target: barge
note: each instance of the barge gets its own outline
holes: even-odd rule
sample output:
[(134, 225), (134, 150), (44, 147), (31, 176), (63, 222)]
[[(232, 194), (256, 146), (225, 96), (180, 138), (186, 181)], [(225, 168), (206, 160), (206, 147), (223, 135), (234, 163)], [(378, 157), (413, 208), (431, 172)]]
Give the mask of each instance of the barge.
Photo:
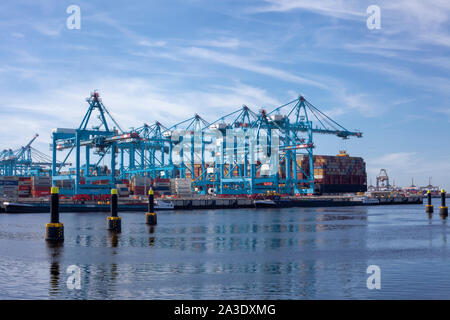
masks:
[[(155, 202), (155, 210), (159, 211), (164, 210), (220, 209), (259, 208), (278, 208), (301, 207), (332, 207), (382, 205), (405, 204), (423, 204), (423, 197), (398, 197), (379, 199), (368, 199), (365, 197), (291, 197), (272, 199), (227, 198), (215, 198), (197, 198), (157, 199)], [(4, 201), (1, 206), (2, 212), (7, 213), (40, 213), (49, 212), (50, 206), (49, 201), (33, 202), (14, 202)], [(110, 209), (110, 205), (106, 203), (78, 203), (65, 201), (60, 203), (60, 212), (108, 212)], [(131, 202), (121, 201), (118, 205), (118, 210), (122, 212), (130, 211), (141, 212), (146, 212), (148, 206), (148, 202)]]

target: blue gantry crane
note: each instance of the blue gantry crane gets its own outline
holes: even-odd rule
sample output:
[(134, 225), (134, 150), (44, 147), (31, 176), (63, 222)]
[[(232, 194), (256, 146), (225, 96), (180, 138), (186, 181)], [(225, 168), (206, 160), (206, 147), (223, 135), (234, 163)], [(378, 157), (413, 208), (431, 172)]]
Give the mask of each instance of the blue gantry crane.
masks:
[[(200, 193), (204, 194), (211, 191), (212, 192), (221, 194), (230, 193), (244, 193), (243, 189), (250, 188), (251, 182), (249, 178), (249, 166), (251, 154), (249, 137), (248, 133), (259, 116), (243, 104), (242, 108), (221, 117), (210, 124), (202, 127), (202, 169), (201, 174), (194, 178), (194, 185), (198, 188)], [(207, 158), (208, 154), (204, 150), (207, 145), (213, 146), (215, 150), (212, 150), (211, 159)], [(208, 162), (207, 167), (204, 163)]]
[[(77, 129), (58, 128), (53, 130), (52, 135), (52, 159), (53, 163), (52, 172), (52, 178), (54, 186), (59, 182), (64, 187), (60, 190), (60, 194), (71, 195), (87, 194), (85, 195), (109, 194), (111, 188), (115, 187), (117, 174), (116, 169), (116, 159), (118, 148), (118, 144), (124, 143), (131, 143), (136, 140), (140, 139), (139, 134), (135, 133), (125, 133), (120, 127), (104, 105), (97, 91), (94, 91), (87, 100), (89, 107), (81, 123)], [(57, 152), (67, 152), (62, 163), (65, 164), (75, 149), (75, 168), (71, 168), (69, 172), (61, 173), (61, 165), (58, 169), (56, 165), (57, 159)], [(92, 115), (97, 112), (100, 123), (89, 128), (87, 126), (91, 123)], [(110, 168), (101, 167), (100, 164), (105, 158), (109, 154), (110, 162)], [(81, 166), (81, 160), (82, 148), (84, 148), (85, 164)], [(91, 154), (96, 155), (97, 157), (95, 164), (91, 164)], [(107, 118), (116, 126), (111, 127), (108, 123)], [(100, 184), (95, 182), (100, 180), (104, 182)], [(65, 189), (64, 185), (64, 181), (68, 182)]]
[[(14, 150), (10, 149), (6, 149), (0, 152), (0, 176), (25, 176), (48, 175), (52, 164), (51, 157), (32, 147), (32, 145), (39, 135), (36, 133), (30, 141), (26, 145)], [(60, 166), (60, 163), (56, 163), (56, 166)]]
[[(194, 181), (194, 185), (200, 187), (203, 193), (212, 188), (216, 194), (266, 194), (270, 191), (285, 194), (308, 194), (314, 192), (313, 134), (331, 134), (347, 140), (351, 136), (362, 137), (362, 133), (348, 130), (329, 117), (301, 96), (296, 99), (276, 108), (268, 113), (263, 108), (257, 115), (246, 106), (215, 121), (205, 130), (220, 132), (217, 139), (214, 162), (214, 171), (204, 172)], [(307, 155), (309, 164), (308, 168), (302, 168), (297, 160), (297, 155)], [(317, 122), (313, 127), (312, 117)]]
[[(280, 137), (280, 163), (284, 165), (281, 169), (285, 177), (279, 181), (279, 185), (278, 192), (289, 194), (302, 194), (314, 192), (314, 170), (313, 151), (314, 147), (313, 134), (327, 134), (334, 135), (343, 139), (347, 139), (353, 136), (358, 138), (362, 137), (362, 133), (358, 131), (350, 131), (332, 119), (309, 102), (303, 96), (299, 96), (298, 98), (283, 105), (276, 108), (267, 115), (274, 127), (279, 129)], [(309, 164), (309, 168), (302, 168), (297, 161), (297, 154), (303, 154), (307, 156)], [(302, 178), (298, 178), (298, 172), (302, 173)], [(315, 127), (312, 119), (315, 119)], [(284, 114), (280, 113), (285, 110)]]
[[(89, 107), (78, 129), (57, 128), (53, 130), (52, 137), (53, 162), (52, 174), (55, 185), (60, 181), (73, 181), (73, 188), (62, 188), (62, 194), (106, 194), (115, 184), (117, 179), (129, 179), (137, 175), (155, 178), (192, 178), (193, 186), (200, 194), (213, 193), (225, 195), (249, 195), (275, 192), (285, 194), (306, 194), (314, 192), (313, 134), (330, 134), (345, 139), (353, 136), (362, 138), (362, 133), (348, 130), (329, 117), (301, 96), (267, 113), (263, 108), (257, 113), (245, 106), (210, 123), (197, 114), (168, 128), (157, 122), (124, 132), (103, 104), (98, 93), (94, 92), (87, 100)], [(71, 154), (75, 150), (75, 167), (67, 172), (61, 172)], [(101, 124), (87, 128), (96, 110)], [(309, 167), (302, 167), (297, 156), (308, 156)], [(61, 164), (56, 161), (57, 151), (65, 151), (66, 155)], [(108, 154), (110, 161), (109, 170), (99, 165)], [(116, 169), (116, 156), (120, 154), (120, 168)], [(84, 149), (85, 165), (81, 164), (82, 147)], [(97, 156), (97, 160), (91, 164), (91, 152)], [(107, 118), (113, 123), (114, 127), (109, 124)], [(102, 184), (95, 183), (102, 179)]]
[[(162, 136), (168, 129), (157, 120), (153, 125), (144, 124), (144, 125), (131, 131), (131, 132), (139, 135), (140, 139), (135, 140), (130, 143), (120, 144), (121, 160), (120, 170), (122, 179), (138, 175), (154, 178), (161, 177), (171, 177), (172, 173), (175, 169), (174, 165), (168, 161), (166, 155), (170, 153), (170, 139)], [(125, 165), (124, 156), (126, 153), (129, 157), (128, 166)]]

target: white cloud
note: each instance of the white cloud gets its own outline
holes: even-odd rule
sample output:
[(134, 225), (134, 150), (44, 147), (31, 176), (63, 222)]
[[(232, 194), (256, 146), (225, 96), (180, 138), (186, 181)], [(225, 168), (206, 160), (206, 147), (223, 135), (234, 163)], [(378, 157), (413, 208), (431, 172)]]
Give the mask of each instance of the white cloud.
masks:
[(384, 107), (380, 103), (376, 103), (372, 101), (372, 97), (367, 94), (361, 93), (348, 93), (346, 89), (342, 89), (337, 95), (341, 98), (337, 99), (343, 103), (344, 110), (341, 109), (341, 113), (348, 113), (353, 111), (357, 111), (362, 115), (366, 117), (375, 117), (385, 112)]
[(363, 16), (365, 16), (365, 11), (361, 11), (356, 9), (358, 6), (356, 1), (328, 0), (317, 1), (313, 0), (264, 0), (267, 4), (250, 9), (249, 12), (285, 12), (298, 9), (301, 9), (310, 11), (329, 16), (345, 19), (359, 19)]
[[(213, 121), (221, 115), (238, 109), (244, 104), (249, 106), (278, 105), (279, 101), (268, 94), (265, 90), (237, 82), (230, 86), (210, 86), (200, 91), (194, 90), (175, 93), (170, 89), (170, 84), (158, 86), (149, 81), (140, 78), (120, 79), (103, 78), (75, 85), (64, 84), (60, 88), (44, 90), (38, 94), (25, 94), (20, 97), (5, 97), (0, 107), (2, 118), (2, 124), (0, 131), (2, 138), (2, 147), (8, 147), (13, 144), (20, 144), (20, 140), (37, 132), (41, 135), (39, 141), (50, 142), (50, 133), (52, 128), (59, 127), (78, 127), (88, 106), (85, 100), (94, 89), (98, 89), (104, 103), (123, 130), (127, 130), (131, 127), (138, 127), (144, 123), (153, 123), (157, 120), (167, 127), (191, 117), (197, 112), (208, 121)], [(19, 140), (16, 133), (18, 128), (23, 128)], [(94, 117), (94, 124), (98, 122)]]
[(237, 48), (243, 45), (241, 41), (239, 39), (235, 38), (221, 38), (217, 39), (201, 40), (192, 41), (193, 45), (198, 46), (214, 47), (219, 48)]
[(401, 185), (406, 186), (411, 184), (411, 179), (413, 178), (416, 185), (422, 186), (428, 184), (428, 179), (430, 176), (430, 172), (439, 173), (438, 175), (432, 177), (434, 184), (442, 186), (448, 186), (450, 179), (450, 163), (446, 156), (442, 157), (436, 156), (431, 159), (425, 154), (418, 152), (397, 152), (385, 154), (375, 158), (366, 159), (368, 175), (368, 179), (371, 176), (373, 184), (375, 184), (376, 178), (381, 168), (386, 169), (391, 181), (395, 180), (397, 185)]
[(22, 33), (18, 32), (12, 32), (11, 35), (12, 37), (20, 39), (22, 39), (26, 36)]
[(450, 108), (432, 108), (431, 110), (437, 113), (442, 114), (446, 116), (447, 116), (449, 123), (450, 121)]
[[(396, 1), (386, 0), (381, 0), (374, 3), (380, 7), (381, 11), (381, 29), (377, 34), (388, 47), (384, 48), (380, 47), (380, 43), (374, 42), (373, 46), (369, 42), (366, 47), (375, 49), (370, 53), (385, 55), (392, 53), (392, 46), (401, 46), (406, 43), (410, 47), (412, 42), (421, 45), (431, 44), (446, 47), (450, 47), (449, 21), (450, 19), (450, 2), (446, 0), (400, 0)], [(326, 0), (321, 1), (309, 0), (265, 0), (265, 4), (250, 8), (249, 13), (276, 12), (288, 12), (296, 10), (308, 11), (318, 13), (322, 15), (345, 20), (359, 20), (364, 23), (367, 16), (366, 9), (370, 3), (363, 4), (359, 1), (350, 0), (346, 1), (338, 0), (340, 1)]]
[(165, 41), (152, 41), (146, 39), (138, 41), (138, 44), (142, 46), (149, 47), (162, 47), (166, 45), (168, 43)]
[(300, 84), (304, 84), (325, 89), (327, 88), (325, 85), (316, 81), (295, 75), (286, 71), (263, 65), (250, 61), (246, 57), (232, 54), (227, 54), (202, 48), (192, 47), (185, 50), (185, 54), (199, 58), (209, 60), (236, 68), (257, 73), (262, 74), (290, 82)]
[(40, 23), (34, 23), (32, 24), (36, 31), (38, 31), (40, 34), (51, 37), (57, 37), (60, 35), (63, 28), (62, 24), (61, 24), (50, 26), (46, 24)]

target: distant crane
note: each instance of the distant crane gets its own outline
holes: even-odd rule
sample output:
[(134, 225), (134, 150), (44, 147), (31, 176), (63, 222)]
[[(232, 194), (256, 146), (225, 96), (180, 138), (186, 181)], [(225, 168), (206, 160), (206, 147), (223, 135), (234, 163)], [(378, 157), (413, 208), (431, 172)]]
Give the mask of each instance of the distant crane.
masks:
[(388, 188), (390, 187), (388, 174), (387, 173), (386, 169), (381, 169), (379, 174), (376, 178), (376, 189), (378, 190), (381, 188)]
[[(7, 176), (27, 176), (47, 174), (52, 164), (52, 159), (47, 155), (39, 151), (31, 146), (35, 140), (40, 136), (36, 133), (26, 145), (14, 150), (10, 149), (6, 149), (0, 152), (0, 175)], [(61, 164), (58, 162), (57, 166)]]

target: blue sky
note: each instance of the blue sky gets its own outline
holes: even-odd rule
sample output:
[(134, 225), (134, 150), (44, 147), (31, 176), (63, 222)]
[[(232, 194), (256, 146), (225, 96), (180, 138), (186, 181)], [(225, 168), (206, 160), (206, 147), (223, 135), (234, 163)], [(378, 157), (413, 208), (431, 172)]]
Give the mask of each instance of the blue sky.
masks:
[[(396, 1), (315, 1), (311, 0), (223, 1), (188, 0), (180, 1), (26, 1), (19, 0), (0, 3), (0, 91), (2, 98), (0, 102), (0, 149), (24, 145), (37, 131), (40, 135), (34, 146), (48, 154), (51, 129), (55, 127), (75, 127), (80, 123), (87, 106), (85, 100), (94, 89), (98, 89), (106, 105), (123, 128), (135, 127), (158, 120), (167, 126), (190, 117), (196, 112), (210, 121), (245, 104), (255, 111), (263, 107), (270, 110), (302, 94), (312, 103), (349, 129), (360, 129), (364, 134), (363, 138), (344, 141), (334, 136), (316, 136), (317, 154), (335, 154), (344, 147), (352, 155), (366, 159), (369, 178), (373, 179), (380, 168), (385, 168), (397, 184), (409, 185), (413, 176), (416, 184), (425, 185), (431, 175), (434, 184), (450, 187), (450, 31), (450, 2), (441, 0), (431, 1), (400, 0)], [(81, 8), (81, 30), (70, 30), (66, 28), (67, 8), (72, 3)], [(368, 30), (366, 8), (373, 3), (381, 8), (381, 30)]]

